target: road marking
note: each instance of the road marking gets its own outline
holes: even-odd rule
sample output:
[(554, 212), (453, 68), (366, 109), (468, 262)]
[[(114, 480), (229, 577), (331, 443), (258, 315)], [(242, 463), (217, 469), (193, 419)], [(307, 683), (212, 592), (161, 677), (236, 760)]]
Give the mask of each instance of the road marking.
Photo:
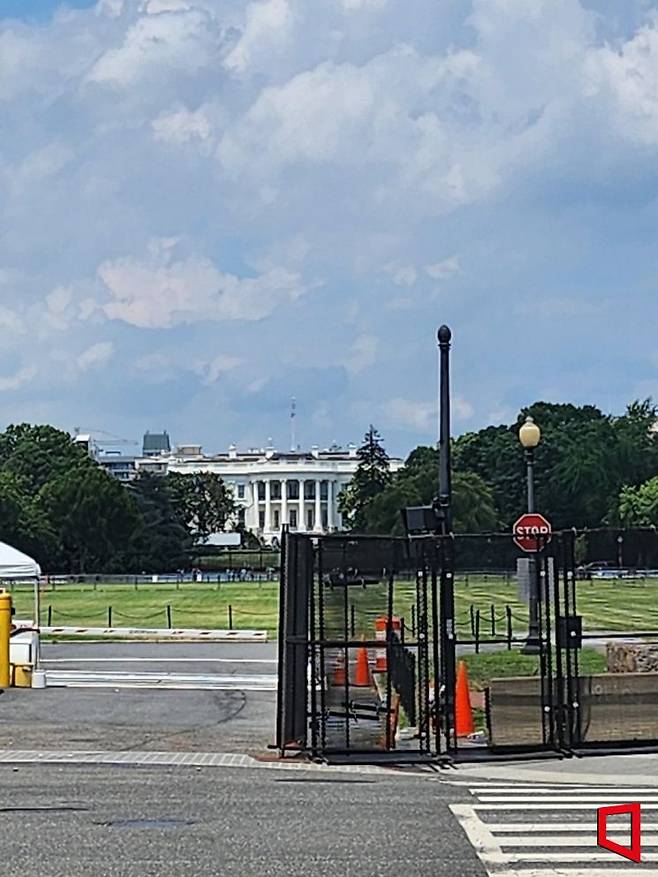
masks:
[(94, 663), (158, 663), (162, 664), (181, 663), (215, 663), (238, 664), (263, 664), (274, 665), (278, 664), (278, 659), (226, 658), (204, 657), (197, 656), (193, 657), (152, 657), (99, 657), (41, 658), (41, 664), (71, 664)]
[[(568, 791), (558, 795), (552, 795), (542, 796), (540, 805), (552, 803), (562, 803), (567, 799), (574, 802), (593, 803), (601, 806), (607, 802), (620, 803), (628, 802), (629, 793), (616, 791), (612, 793), (596, 790), (596, 793), (584, 795), (580, 794), (570, 797)], [(537, 802), (537, 795), (527, 796), (508, 795), (494, 796), (480, 795), (478, 799), (484, 803), (533, 803)], [(646, 790), (642, 793), (633, 793), (633, 800), (642, 803), (658, 803), (658, 796), (654, 794), (647, 794)]]
[[(519, 794), (529, 787), (511, 784), (507, 786), (500, 784), (470, 786), (470, 792), (475, 800), (474, 804), (451, 804), (450, 808), (491, 877), (612, 877), (629, 874), (630, 862), (624, 869), (618, 855), (597, 846), (597, 808), (611, 802), (640, 802), (644, 811), (658, 811), (658, 787), (601, 787), (583, 784), (555, 789), (553, 784), (537, 784), (532, 795)], [(645, 816), (642, 832), (643, 838), (642, 862), (658, 863), (658, 820)], [(608, 821), (608, 836), (622, 844), (629, 843), (629, 821), (622, 816), (616, 816)], [(658, 876), (658, 868), (641, 868), (637, 874)], [(533, 811), (532, 821), (520, 821), (518, 813)], [(580, 819), (569, 820), (568, 811), (582, 814)], [(589, 811), (584, 821), (582, 811)], [(494, 814), (494, 820), (488, 822), (488, 817)]]
[(278, 678), (274, 675), (256, 675), (184, 674), (149, 672), (141, 673), (117, 672), (93, 672), (69, 670), (52, 670), (46, 669), (46, 683), (48, 687), (136, 688), (159, 689), (268, 691), (276, 691)]

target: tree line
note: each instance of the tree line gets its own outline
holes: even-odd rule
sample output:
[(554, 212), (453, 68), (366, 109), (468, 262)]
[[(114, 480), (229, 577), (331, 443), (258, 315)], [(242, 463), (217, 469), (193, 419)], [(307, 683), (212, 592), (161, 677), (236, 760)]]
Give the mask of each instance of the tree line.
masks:
[(0, 539), (33, 556), (45, 570), (67, 573), (136, 571), (151, 572), (169, 571), (190, 565), (190, 552), (211, 533), (222, 530), (235, 513), (233, 495), (220, 478), (213, 473), (155, 475), (143, 472), (124, 487), (91, 458), (84, 447), (74, 442), (67, 433), (46, 425), (21, 424), (9, 427), (0, 434)]
[[(593, 528), (609, 526), (658, 526), (658, 409), (651, 399), (631, 402), (622, 416), (607, 415), (595, 406), (538, 402), (521, 410), (515, 422), (466, 433), (452, 440), (454, 531), (474, 533), (509, 529), (526, 508), (526, 463), (517, 432), (527, 416), (531, 416), (541, 429), (541, 441), (535, 452), (535, 505), (557, 528)], [(400, 508), (431, 503), (437, 493), (438, 450), (431, 447), (418, 447), (409, 454), (402, 469), (393, 474), (380, 434), (371, 425), (358, 452), (359, 466), (351, 483), (341, 497), (341, 510), (351, 529), (366, 533), (403, 534)]]

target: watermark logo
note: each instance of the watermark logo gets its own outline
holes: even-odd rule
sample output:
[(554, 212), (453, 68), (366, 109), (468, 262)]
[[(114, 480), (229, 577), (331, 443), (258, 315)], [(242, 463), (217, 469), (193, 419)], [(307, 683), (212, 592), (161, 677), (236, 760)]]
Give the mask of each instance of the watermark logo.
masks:
[[(606, 849), (618, 855), (637, 863), (641, 862), (641, 806), (638, 802), (618, 805), (600, 807), (597, 811), (597, 843), (599, 847)], [(631, 841), (630, 848), (609, 839), (607, 835), (607, 818), (614, 815), (630, 815), (630, 837)]]

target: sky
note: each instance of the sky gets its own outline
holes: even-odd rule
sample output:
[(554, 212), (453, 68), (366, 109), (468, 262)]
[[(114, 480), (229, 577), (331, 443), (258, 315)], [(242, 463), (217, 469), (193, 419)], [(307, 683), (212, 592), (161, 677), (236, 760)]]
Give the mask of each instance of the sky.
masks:
[(207, 451), (290, 444), (290, 397), (297, 399), (297, 440), (303, 445), (357, 442), (372, 422), (396, 455), (436, 440), (436, 328), (446, 322), (452, 329), (453, 424), (456, 433), (514, 420), (520, 407), (537, 400), (591, 403), (618, 414), (630, 400), (658, 394), (658, 160), (658, 3), (645, 0), (307, 0), (79, 0), (0, 0), (0, 426), (28, 420), (133, 438), (166, 428), (176, 443), (201, 442)]

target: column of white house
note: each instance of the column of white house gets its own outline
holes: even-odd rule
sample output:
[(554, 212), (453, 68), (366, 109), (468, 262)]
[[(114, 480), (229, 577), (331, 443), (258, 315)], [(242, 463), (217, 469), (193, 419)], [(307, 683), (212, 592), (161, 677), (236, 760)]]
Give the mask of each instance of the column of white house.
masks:
[(269, 478), (265, 478), (265, 517), (264, 530), (269, 533), (272, 529), (271, 522), (271, 483)]
[(327, 480), (327, 531), (331, 532), (334, 526), (333, 522), (334, 518), (333, 511), (333, 496), (334, 492), (333, 487), (335, 483), (331, 480)]
[(305, 508), (305, 495), (304, 497), (305, 489), (305, 483), (304, 479), (299, 479), (298, 483), (299, 487), (299, 494), (298, 529), (300, 531), (306, 531)]
[(287, 479), (282, 479), (280, 483), (281, 485), (281, 519), (280, 523), (282, 526), (288, 523), (287, 495)]
[(250, 512), (251, 522), (251, 529), (255, 532), (257, 531), (259, 526), (258, 501), (258, 480), (255, 480), (250, 483), (251, 491), (251, 497), (252, 499)]
[(321, 498), (321, 481), (317, 479), (315, 481), (315, 497), (314, 532), (322, 532)]

